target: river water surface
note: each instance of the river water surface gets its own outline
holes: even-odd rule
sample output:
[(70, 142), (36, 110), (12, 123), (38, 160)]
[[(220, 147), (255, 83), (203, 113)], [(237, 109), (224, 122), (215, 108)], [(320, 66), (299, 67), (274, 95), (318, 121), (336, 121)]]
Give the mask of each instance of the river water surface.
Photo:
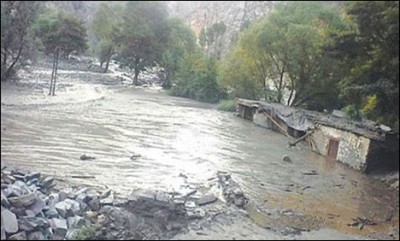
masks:
[[(120, 82), (112, 75), (62, 70), (59, 71), (59, 84), (55, 96), (46, 96), (50, 69), (38, 68), (17, 84), (2, 84), (1, 95), (1, 161), (4, 165), (36, 170), (62, 178), (72, 183), (78, 182), (115, 190), (121, 195), (128, 194), (136, 187), (152, 189), (172, 190), (181, 182), (180, 173), (186, 175), (191, 184), (202, 184), (215, 175), (218, 170), (231, 172), (233, 179), (239, 183), (246, 195), (258, 207), (248, 210), (251, 219), (261, 227), (288, 226), (308, 229), (331, 228), (347, 234), (373, 238), (378, 234), (387, 235), (394, 232), (394, 237), (398, 237), (399, 218), (398, 195), (377, 181), (337, 163), (329, 161), (310, 151), (306, 145), (301, 143), (291, 149), (287, 148), (288, 138), (278, 133), (261, 128), (246, 120), (236, 117), (231, 113), (218, 111), (215, 106), (177, 97), (171, 97), (158, 88), (139, 88)], [(378, 224), (360, 229), (348, 225), (356, 217), (366, 217)], [(271, 215), (274, 209), (287, 214), (298, 212), (301, 216)], [(95, 156), (95, 160), (81, 161), (79, 157), (84, 154)], [(68, 178), (73, 175), (95, 176), (89, 179)], [(289, 155), (293, 163), (282, 162), (282, 155)], [(134, 154), (141, 154), (139, 158), (133, 160), (129, 158)], [(302, 173), (316, 171), (317, 175), (306, 175)], [(394, 216), (387, 222), (390, 212)]]

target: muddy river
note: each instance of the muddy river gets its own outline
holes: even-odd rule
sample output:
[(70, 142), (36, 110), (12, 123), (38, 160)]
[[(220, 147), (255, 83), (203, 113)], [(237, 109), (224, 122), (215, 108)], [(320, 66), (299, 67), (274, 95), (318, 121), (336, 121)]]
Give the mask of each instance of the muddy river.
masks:
[[(2, 84), (1, 93), (1, 161), (4, 165), (36, 170), (61, 178), (71, 183), (82, 183), (103, 188), (107, 187), (117, 191), (122, 196), (131, 192), (135, 186), (150, 189), (174, 190), (181, 182), (180, 173), (186, 175), (191, 184), (200, 185), (215, 175), (218, 170), (231, 172), (233, 177), (241, 186), (245, 194), (252, 202), (248, 209), (249, 220), (265, 230), (287, 226), (303, 230), (332, 230), (325, 232), (325, 238), (336, 237), (329, 232), (344, 234), (343, 238), (398, 238), (399, 218), (398, 193), (389, 190), (382, 184), (341, 164), (329, 161), (310, 151), (306, 145), (301, 143), (291, 149), (287, 148), (288, 138), (278, 133), (261, 128), (248, 121), (217, 110), (215, 105), (205, 104), (182, 98), (172, 97), (159, 88), (134, 87), (116, 79), (114, 75), (64, 70), (59, 71), (59, 84), (55, 96), (47, 96), (50, 70), (45, 68), (37, 68), (16, 84)], [(366, 225), (361, 228), (349, 225), (356, 217), (364, 217), (374, 221), (377, 225)], [(82, 154), (94, 156), (96, 160), (86, 161), (79, 160)], [(282, 155), (287, 155), (292, 159), (292, 163), (282, 162)], [(307, 232), (298, 237), (319, 239)], [(95, 177), (83, 179), (71, 178), (78, 175)], [(132, 154), (140, 154), (139, 158), (131, 159)], [(317, 175), (304, 175), (312, 172)]]

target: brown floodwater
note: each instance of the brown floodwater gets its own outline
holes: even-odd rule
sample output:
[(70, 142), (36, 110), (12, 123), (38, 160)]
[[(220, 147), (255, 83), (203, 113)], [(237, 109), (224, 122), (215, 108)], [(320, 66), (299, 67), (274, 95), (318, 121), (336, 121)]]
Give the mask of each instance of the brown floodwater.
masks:
[[(1, 164), (29, 170), (36, 170), (55, 176), (73, 184), (78, 183), (116, 190), (122, 196), (127, 195), (136, 187), (170, 191), (178, 188), (182, 183), (181, 173), (186, 175), (190, 184), (202, 185), (219, 170), (231, 172), (233, 179), (237, 181), (252, 203), (247, 210), (251, 219), (261, 227), (276, 229), (288, 226), (304, 230), (328, 228), (348, 234), (366, 237), (375, 233), (386, 235), (396, 229), (394, 236), (398, 238), (399, 216), (398, 193), (391, 191), (383, 184), (363, 174), (311, 152), (305, 144), (301, 143), (291, 149), (287, 148), (288, 138), (278, 133), (258, 127), (249, 121), (236, 117), (231, 113), (218, 111), (215, 105), (201, 103), (187, 99), (169, 96), (158, 88), (137, 88), (118, 81), (111, 75), (60, 70), (59, 86), (55, 96), (47, 96), (47, 82), (51, 72), (47, 69), (36, 69), (18, 84), (1, 84)], [(356, 217), (365, 217), (376, 222), (376, 226), (367, 225), (362, 229), (348, 225)], [(79, 160), (82, 154), (95, 156), (96, 160), (86, 161)], [(95, 178), (83, 179), (70, 178), (74, 175), (92, 176)], [(282, 155), (288, 155), (293, 163), (282, 162)], [(141, 154), (139, 158), (133, 160), (129, 158), (134, 154)], [(319, 175), (303, 175), (313, 170)], [(389, 212), (394, 214), (390, 221), (386, 221)]]

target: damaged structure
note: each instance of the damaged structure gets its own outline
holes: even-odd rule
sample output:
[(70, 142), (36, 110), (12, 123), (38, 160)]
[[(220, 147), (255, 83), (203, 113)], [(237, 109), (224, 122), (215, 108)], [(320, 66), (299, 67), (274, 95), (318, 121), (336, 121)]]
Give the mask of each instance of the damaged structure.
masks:
[(312, 151), (331, 159), (344, 163), (357, 170), (368, 173), (383, 168), (398, 168), (399, 162), (399, 136), (389, 128), (369, 120), (361, 122), (351, 120), (336, 113), (331, 115), (318, 112), (295, 108), (275, 103), (242, 99), (236, 99), (237, 111), (237, 115), (241, 117), (252, 121), (259, 126), (277, 131), (295, 140), (288, 145), (294, 145), (301, 140), (305, 140), (309, 145)]

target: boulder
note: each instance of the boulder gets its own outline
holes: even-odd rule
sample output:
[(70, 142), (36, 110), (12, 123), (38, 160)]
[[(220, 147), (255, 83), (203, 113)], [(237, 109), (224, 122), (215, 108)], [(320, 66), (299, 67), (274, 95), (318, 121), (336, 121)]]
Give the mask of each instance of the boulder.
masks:
[(50, 208), (44, 212), (45, 216), (50, 219), (53, 218), (58, 218), (59, 216), (59, 215), (55, 208), (53, 207)]
[(41, 183), (40, 182), (41, 187), (46, 188), (50, 188), (53, 184), (54, 178), (50, 177), (47, 177), (43, 179)]
[(34, 179), (38, 179), (37, 180), (40, 178), (40, 173), (38, 172), (31, 172), (25, 175), (27, 181)]
[(81, 218), (83, 217), (78, 216), (74, 216), (72, 217), (68, 217), (67, 220), (68, 228), (71, 229), (80, 228), (84, 226), (85, 224), (85, 219)]
[(37, 232), (33, 232), (29, 234), (28, 235), (28, 240), (45, 240), (45, 237), (41, 231), (35, 231)]
[(3, 192), (3, 190), (1, 190), (1, 205), (5, 207), (9, 207), (10, 205), (10, 204), (6, 196)]
[(109, 189), (107, 190), (100, 195), (100, 198), (103, 199), (108, 197), (111, 193), (111, 189)]
[(2, 180), (6, 183), (9, 184), (13, 184), (16, 180), (12, 175), (8, 175), (6, 174), (2, 176)]
[(87, 156), (84, 154), (80, 156), (80, 160), (92, 160), (96, 158), (91, 156)]
[(149, 190), (135, 190), (137, 191), (133, 191), (131, 195), (129, 196), (128, 200), (131, 201), (154, 201), (156, 197), (156, 192)]
[(49, 195), (48, 198), (48, 204), (50, 207), (54, 207), (56, 203), (58, 203), (60, 201), (64, 201), (59, 199), (59, 194), (57, 193), (53, 193)]
[(1, 212), (1, 223), (6, 233), (16, 233), (18, 230), (18, 222), (15, 214), (9, 210), (7, 209), (3, 209)]
[(3, 227), (3, 223), (2, 225), (3, 222), (1, 222), (1, 240), (6, 240), (6, 235), (5, 231)]
[(103, 205), (113, 205), (114, 197), (112, 193), (107, 197), (105, 198), (100, 200), (100, 204)]
[(25, 231), (21, 232), (20, 232), (13, 235), (9, 237), (9, 240), (27, 240), (27, 236)]
[(204, 218), (206, 214), (204, 210), (199, 208), (192, 210), (188, 210), (187, 213), (187, 217), (190, 219), (199, 219)]
[(80, 213), (80, 204), (76, 201), (71, 199), (67, 199), (63, 201), (69, 205), (66, 206), (71, 207), (66, 210), (69, 212), (73, 215), (81, 214)]
[(16, 180), (12, 186), (22, 191), (22, 194), (27, 194), (31, 193), (31, 190), (25, 182), (18, 180), (17, 181)]
[(27, 208), (32, 211), (35, 215), (33, 216), (35, 216), (43, 210), (43, 209), (46, 205), (44, 201), (40, 198), (36, 198), (34, 203)]
[(93, 199), (88, 202), (88, 205), (92, 211), (96, 211), (100, 210), (100, 201), (97, 197), (97, 199)]
[(214, 202), (218, 200), (218, 198), (213, 195), (206, 195), (197, 200), (197, 204), (200, 206), (209, 204)]
[(53, 239), (60, 240), (64, 239), (64, 238), (66, 234), (68, 229), (67, 225), (67, 221), (63, 219), (60, 219), (55, 218), (51, 219), (51, 224), (53, 231)]
[(30, 231), (41, 228), (45, 228), (49, 227), (49, 224), (47, 220), (43, 218), (39, 217), (33, 217), (23, 216), (18, 219), (18, 225), (20, 230), (27, 231), (29, 232)]
[(55, 208), (60, 216), (64, 218), (66, 218), (68, 213), (68, 211), (71, 207), (71, 204), (64, 202), (66, 201), (60, 201), (62, 202), (58, 202), (55, 206)]

